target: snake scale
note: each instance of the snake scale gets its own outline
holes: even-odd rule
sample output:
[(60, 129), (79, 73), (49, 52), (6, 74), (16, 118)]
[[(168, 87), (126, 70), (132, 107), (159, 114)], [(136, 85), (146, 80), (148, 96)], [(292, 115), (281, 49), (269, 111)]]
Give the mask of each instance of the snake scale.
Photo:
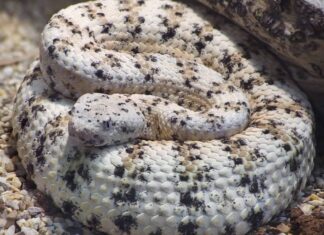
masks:
[(311, 107), (304, 95), (290, 79), (290, 75), (279, 60), (248, 34), (197, 4), (176, 2), (165, 0), (102, 0), (77, 4), (62, 10), (53, 16), (43, 31), (39, 60), (33, 63), (18, 91), (14, 106), (13, 129), (18, 142), (17, 147), (24, 166), (40, 190), (52, 197), (56, 205), (85, 225), (110, 234), (244, 234), (269, 220), (285, 208), (304, 186), (313, 166), (314, 148), (314, 127)]

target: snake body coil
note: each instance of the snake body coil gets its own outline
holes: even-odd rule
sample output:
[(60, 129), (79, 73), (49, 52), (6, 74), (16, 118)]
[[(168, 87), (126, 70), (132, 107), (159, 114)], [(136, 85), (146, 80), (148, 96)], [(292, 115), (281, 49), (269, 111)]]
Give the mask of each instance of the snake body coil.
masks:
[(24, 80), (16, 96), (13, 122), (14, 132), (18, 140), (18, 151), (25, 167), (41, 191), (50, 195), (58, 206), (86, 225), (111, 234), (243, 234), (269, 220), (287, 206), (295, 194), (303, 188), (313, 166), (314, 148), (312, 110), (304, 96), (289, 78), (289, 74), (281, 65), (279, 61), (245, 33), (218, 16), (211, 15), (200, 6), (194, 4), (195, 12), (187, 5), (166, 0), (132, 1), (103, 0), (74, 5), (55, 14), (43, 31), (40, 61), (36, 61)]

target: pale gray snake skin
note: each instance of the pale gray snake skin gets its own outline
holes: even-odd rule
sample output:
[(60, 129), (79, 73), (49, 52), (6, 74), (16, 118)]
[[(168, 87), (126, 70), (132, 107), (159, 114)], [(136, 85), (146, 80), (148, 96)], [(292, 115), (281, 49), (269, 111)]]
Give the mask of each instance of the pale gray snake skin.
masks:
[(244, 234), (269, 220), (289, 205), (295, 196), (304, 186), (313, 167), (314, 149), (314, 127), (312, 110), (306, 98), (289, 78), (289, 74), (278, 60), (247, 34), (218, 16), (209, 13), (199, 5), (178, 3), (167, 0), (131, 1), (102, 0), (74, 5), (55, 14), (43, 31), (39, 60), (33, 64), (17, 93), (14, 108), (13, 127), (19, 154), (25, 167), (40, 190), (52, 197), (55, 203), (66, 212), (85, 225), (110, 234), (186, 234)]

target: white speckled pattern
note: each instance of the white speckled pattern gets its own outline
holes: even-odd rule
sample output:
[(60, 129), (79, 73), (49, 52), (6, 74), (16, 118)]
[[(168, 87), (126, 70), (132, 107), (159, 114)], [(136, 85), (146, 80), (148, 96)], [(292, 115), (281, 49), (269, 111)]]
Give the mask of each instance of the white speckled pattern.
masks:
[(16, 96), (13, 122), (14, 133), (18, 140), (18, 151), (25, 167), (40, 190), (50, 195), (58, 206), (86, 225), (111, 234), (154, 235), (189, 234), (243, 234), (269, 220), (287, 206), (293, 198), (304, 186), (313, 166), (314, 148), (314, 127), (312, 110), (306, 98), (290, 80), (289, 75), (277, 59), (270, 54), (252, 38), (219, 16), (211, 15), (199, 5), (187, 5), (166, 0), (132, 1), (103, 0), (74, 5), (55, 14), (43, 31), (40, 61), (35, 62), (23, 82)]

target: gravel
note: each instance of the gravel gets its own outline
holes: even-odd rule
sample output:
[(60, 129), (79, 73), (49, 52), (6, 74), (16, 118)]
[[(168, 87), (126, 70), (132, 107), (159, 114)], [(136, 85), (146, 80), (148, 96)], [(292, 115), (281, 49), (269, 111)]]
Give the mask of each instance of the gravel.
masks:
[[(78, 234), (82, 235), (93, 234), (97, 235), (102, 233), (89, 230), (60, 212), (59, 208), (55, 207), (50, 198), (38, 191), (33, 183), (29, 178), (21, 164), (16, 152), (15, 143), (11, 138), (12, 129), (10, 124), (12, 103), (15, 93), (29, 65), (38, 56), (38, 45), (40, 33), (42, 28), (52, 14), (59, 9), (77, 1), (71, 0), (26, 0), (22, 1), (16, 0), (6, 1), (2, 0), (0, 6), (0, 124), (0, 235), (72, 234)], [(316, 159), (315, 168), (306, 188), (289, 208), (266, 225), (252, 232), (253, 235), (278, 234), (323, 234), (324, 228), (324, 134), (324, 128), (318, 122), (318, 155)]]

